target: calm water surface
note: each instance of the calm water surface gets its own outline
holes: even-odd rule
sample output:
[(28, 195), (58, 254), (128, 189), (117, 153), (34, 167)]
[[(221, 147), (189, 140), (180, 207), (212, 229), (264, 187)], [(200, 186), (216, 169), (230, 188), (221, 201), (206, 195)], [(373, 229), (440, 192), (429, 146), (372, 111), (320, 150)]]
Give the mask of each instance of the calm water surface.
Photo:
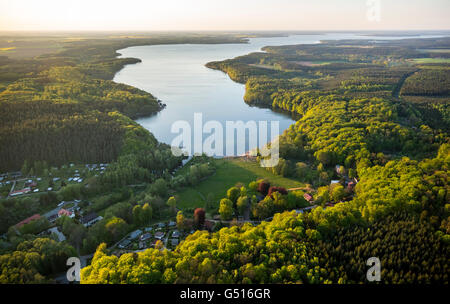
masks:
[[(355, 39), (399, 39), (416, 37), (371, 37), (350, 33), (332, 33), (317, 35), (296, 35), (285, 37), (261, 38), (251, 38), (248, 44), (220, 44), (212, 45), (190, 44), (144, 46), (129, 47), (118, 51), (122, 57), (132, 57), (142, 59), (141, 63), (126, 66), (115, 75), (114, 82), (125, 83), (149, 92), (168, 106), (154, 116), (138, 119), (137, 122), (153, 133), (159, 141), (170, 144), (178, 134), (171, 133), (171, 127), (174, 122), (180, 120), (188, 121), (193, 126), (194, 113), (202, 113), (204, 123), (210, 120), (220, 121), (224, 127), (226, 121), (279, 121), (280, 134), (295, 122), (289, 115), (277, 113), (272, 110), (249, 106), (243, 100), (245, 86), (234, 82), (225, 74), (220, 71), (212, 70), (205, 67), (207, 62), (228, 59), (258, 51), (265, 46), (318, 43), (322, 40)], [(266, 143), (260, 141), (257, 145), (261, 146)], [(256, 147), (246, 147), (251, 149)]]

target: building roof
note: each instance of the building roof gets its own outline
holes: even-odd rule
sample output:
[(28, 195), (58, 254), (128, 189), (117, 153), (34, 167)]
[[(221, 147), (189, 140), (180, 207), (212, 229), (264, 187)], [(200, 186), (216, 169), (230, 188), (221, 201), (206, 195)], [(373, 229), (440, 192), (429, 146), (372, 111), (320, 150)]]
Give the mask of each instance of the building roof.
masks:
[(90, 222), (95, 219), (99, 217), (98, 216), (95, 212), (94, 212), (87, 214), (88, 215), (82, 217), (80, 221), (81, 221), (82, 224), (86, 224), (86, 223)]
[(304, 194), (304, 198), (308, 201), (312, 200), (313, 198), (310, 194), (306, 193)]
[(66, 239), (66, 238), (62, 232), (61, 233), (57, 227), (54, 227), (47, 230), (47, 231), (51, 233), (55, 233), (57, 235), (59, 243), (60, 242), (65, 241)]
[(151, 234), (150, 233), (146, 233), (142, 235), (141, 234), (140, 240), (141, 238), (141, 241), (147, 240), (147, 239), (151, 238)]
[(26, 219), (20, 222), (15, 225), (17, 227), (22, 227), (23, 225), (27, 224), (32, 221), (35, 220), (39, 219), (42, 217), (39, 214), (35, 214)]
[(121, 241), (118, 246), (120, 247), (124, 247), (123, 248), (128, 246), (129, 244), (130, 246), (131, 241), (127, 239), (126, 239), (122, 241)]
[(32, 190), (29, 188), (25, 188), (23, 189), (14, 191), (10, 193), (10, 196), (13, 196), (22, 194), (30, 192)]
[(133, 231), (130, 235), (131, 238), (135, 238), (139, 236), (142, 232), (142, 230), (138, 230), (140, 229)]
[(68, 210), (64, 209), (60, 209), (62, 210), (59, 210), (58, 215), (61, 216), (66, 216), (70, 217), (72, 214), (72, 212)]
[(157, 238), (162, 238), (164, 236), (164, 232), (159, 232), (161, 231), (157, 232), (156, 231), (155, 236)]

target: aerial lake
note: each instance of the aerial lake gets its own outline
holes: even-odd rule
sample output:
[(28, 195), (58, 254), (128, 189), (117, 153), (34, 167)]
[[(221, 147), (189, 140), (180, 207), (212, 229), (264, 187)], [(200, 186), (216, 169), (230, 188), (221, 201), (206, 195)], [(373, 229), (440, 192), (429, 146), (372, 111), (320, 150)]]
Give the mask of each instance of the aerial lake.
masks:
[[(284, 37), (260, 38), (251, 38), (247, 44), (194, 44), (160, 45), (130, 47), (118, 51), (122, 58), (129, 57), (139, 58), (143, 62), (126, 66), (115, 75), (114, 81), (134, 86), (150, 93), (167, 105), (164, 109), (157, 114), (152, 116), (138, 119), (137, 122), (154, 134), (159, 141), (170, 144), (178, 134), (172, 133), (171, 128), (173, 123), (181, 120), (189, 122), (194, 127), (194, 113), (202, 113), (203, 124), (209, 121), (218, 121), (225, 127), (227, 121), (268, 121), (279, 121), (279, 134), (296, 122), (287, 114), (277, 113), (269, 109), (248, 106), (243, 99), (245, 89), (244, 85), (234, 82), (223, 72), (210, 69), (204, 66), (207, 62), (228, 59), (254, 52), (260, 51), (262, 47), (269, 46), (318, 43), (322, 40), (357, 39), (370, 39), (377, 40), (436, 37), (437, 36), (373, 37), (351, 33), (331, 33), (316, 35), (295, 35)], [(236, 144), (225, 140), (223, 146)], [(259, 142), (258, 147), (263, 145), (267, 142)], [(248, 144), (247, 149), (256, 148)], [(205, 134), (203, 139), (209, 135)]]

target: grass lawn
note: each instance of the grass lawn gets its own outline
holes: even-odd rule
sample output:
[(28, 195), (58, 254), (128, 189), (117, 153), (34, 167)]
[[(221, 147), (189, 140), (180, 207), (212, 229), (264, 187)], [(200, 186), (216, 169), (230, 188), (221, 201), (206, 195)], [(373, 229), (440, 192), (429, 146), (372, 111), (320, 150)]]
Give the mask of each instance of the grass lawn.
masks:
[(214, 161), (217, 167), (216, 173), (212, 176), (201, 182), (197, 186), (182, 189), (176, 193), (177, 198), (177, 207), (181, 209), (200, 207), (204, 207), (204, 200), (210, 192), (214, 195), (214, 199), (217, 201), (226, 196), (226, 191), (231, 187), (240, 182), (247, 186), (250, 182), (260, 178), (267, 178), (273, 185), (280, 186), (287, 188), (301, 187), (305, 184), (292, 179), (274, 175), (265, 169), (260, 167), (258, 163), (254, 161), (248, 161), (241, 159), (215, 159)]
[(415, 58), (417, 59), (413, 59), (414, 63), (424, 64), (427, 63), (450, 63), (450, 58)]
[(450, 49), (443, 49), (438, 48), (434, 49), (420, 49), (419, 51), (425, 52), (428, 53), (450, 53)]

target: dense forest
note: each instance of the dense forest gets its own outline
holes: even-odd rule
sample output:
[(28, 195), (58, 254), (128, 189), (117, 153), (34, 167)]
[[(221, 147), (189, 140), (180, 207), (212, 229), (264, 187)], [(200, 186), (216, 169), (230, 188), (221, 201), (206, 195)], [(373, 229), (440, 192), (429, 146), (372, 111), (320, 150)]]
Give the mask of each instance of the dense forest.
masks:
[(162, 109), (164, 105), (149, 93), (127, 85), (115, 83), (111, 80), (124, 65), (139, 62), (137, 58), (117, 58), (119, 49), (136, 45), (182, 43), (217, 43), (244, 42), (242, 38), (225, 35), (162, 36), (158, 35), (151, 38), (113, 38), (97, 37), (65, 42), (64, 48), (60, 52), (40, 55), (32, 58), (19, 59), (0, 57), (0, 112), (3, 118), (0, 128), (0, 171), (19, 170), (25, 161), (44, 161), (56, 165), (72, 162), (110, 162), (117, 158), (127, 135), (125, 131), (130, 123), (125, 119), (120, 119), (117, 112), (130, 118), (151, 115)]
[(65, 263), (69, 257), (77, 255), (72, 246), (47, 238), (35, 238), (37, 239), (22, 242), (17, 247), (16, 251), (9, 254), (0, 255), (0, 263), (1, 267), (0, 278), (0, 283), (18, 284), (19, 283), (32, 283), (36, 284), (41, 283), (49, 283), (52, 281), (47, 278), (48, 275), (60, 272), (65, 270)]
[(330, 237), (323, 236), (308, 225), (309, 219), (293, 212), (276, 215), (272, 221), (253, 226), (249, 224), (222, 229), (218, 232), (211, 234), (199, 231), (190, 236), (173, 251), (150, 249), (144, 252), (125, 254), (121, 256), (108, 256), (104, 244), (98, 248), (91, 265), (83, 269), (81, 274), (83, 283), (302, 283), (306, 284), (321, 283), (365, 283), (365, 261), (368, 257), (375, 256), (379, 257), (383, 266), (382, 276), (384, 283), (427, 283), (448, 281), (449, 265), (447, 257), (449, 253), (449, 245), (433, 234), (433, 229), (428, 222), (420, 222), (403, 214), (392, 216), (365, 226), (352, 226), (337, 229)]
[[(208, 67), (224, 71), (234, 80), (246, 84), (245, 101), (250, 104), (291, 112), (298, 116), (298, 121), (280, 137), (281, 160), (275, 168), (267, 168), (274, 174), (301, 179), (318, 188), (313, 197), (319, 206), (308, 212), (277, 213), (308, 206), (301, 191), (288, 192), (263, 180), (230, 188), (219, 204), (219, 213), (223, 222), (233, 220), (230, 228), (223, 228), (214, 233), (198, 232), (190, 236), (173, 251), (150, 249), (142, 253), (109, 256), (105, 246), (100, 246), (91, 265), (82, 270), (82, 283), (360, 283), (365, 280), (367, 257), (376, 256), (381, 259), (383, 283), (448, 283), (449, 223), (449, 201), (448, 172), (449, 168), (448, 105), (448, 65), (419, 63), (414, 58), (435, 58), (437, 54), (447, 57), (446, 53), (423, 53), (417, 49), (450, 48), (450, 39), (418, 39), (408, 39), (377, 44), (371, 41), (325, 41), (318, 45), (267, 47), (261, 52), (219, 62), (207, 63)], [(268, 219), (260, 224), (240, 224), (235, 218), (246, 213), (248, 208), (253, 219)], [(355, 189), (346, 189), (339, 183), (330, 185), (331, 179), (347, 179), (358, 180)]]
[[(136, 63), (137, 59), (116, 59), (118, 49), (131, 45), (190, 42), (205, 43), (243, 42), (242, 38), (226, 36), (168, 37), (141, 39), (93, 39), (70, 42), (63, 51), (27, 59), (0, 58), (0, 113), (5, 118), (0, 126), (0, 154), (2, 170), (21, 170), (26, 177), (36, 174), (50, 179), (66, 169), (67, 163), (110, 163), (101, 176), (89, 175), (86, 184), (71, 184), (36, 196), (2, 199), (0, 203), (0, 231), (5, 233), (0, 242), (0, 282), (32, 283), (49, 281), (48, 276), (64, 268), (63, 260), (70, 254), (95, 254), (91, 263), (80, 274), (83, 283), (366, 283), (366, 260), (374, 256), (380, 259), (382, 267), (382, 283), (447, 283), (450, 270), (448, 263), (450, 240), (450, 193), (448, 175), (450, 163), (449, 68), (447, 63), (420, 61), (447, 58), (450, 38), (408, 39), (379, 43), (369, 40), (324, 41), (320, 44), (267, 47), (263, 51), (219, 62), (207, 63), (208, 67), (226, 72), (233, 80), (246, 84), (245, 103), (292, 113), (298, 120), (279, 137), (281, 159), (277, 166), (262, 171), (306, 183), (301, 189), (286, 189), (261, 176), (247, 184), (237, 181), (219, 200), (199, 200), (195, 210), (178, 208), (176, 193), (181, 188), (194, 187), (215, 174), (214, 160), (199, 156), (177, 172), (183, 158), (173, 156), (169, 146), (157, 142), (153, 135), (131, 119), (160, 111), (163, 105), (149, 93), (110, 80), (124, 64)], [(172, 220), (176, 217), (180, 232), (190, 233), (179, 245), (166, 249), (159, 243), (144, 251), (119, 254), (108, 249), (132, 231), (159, 220)], [(86, 213), (102, 213), (102, 219), (89, 227), (83, 226), (77, 218), (60, 217), (54, 225), (68, 237), (62, 244), (38, 234), (51, 226), (45, 217), (18, 227), (13, 225), (31, 215), (54, 208), (60, 200), (83, 199), (80, 205)], [(218, 215), (210, 231), (198, 223)], [(194, 222), (192, 234), (187, 231), (186, 222)]]
[[(167, 186), (178, 187), (195, 183), (199, 179), (210, 174), (213, 169), (199, 165), (199, 170), (194, 166), (191, 171), (172, 180), (171, 173), (180, 166), (182, 158), (173, 156), (169, 146), (158, 142), (151, 133), (132, 120), (137, 117), (152, 115), (163, 108), (163, 104), (150, 94), (136, 88), (111, 81), (115, 73), (125, 65), (140, 62), (134, 58), (117, 58), (117, 50), (133, 45), (183, 43), (231, 43), (244, 42), (243, 38), (226, 35), (155, 35), (148, 38), (111, 38), (103, 36), (72, 40), (62, 36), (59, 40), (65, 48), (55, 53), (49, 47), (48, 52), (34, 57), (26, 57), (27, 49), (23, 50), (25, 58), (0, 57), (0, 112), (3, 118), (0, 127), (0, 172), (21, 170), (24, 176), (50, 179), (66, 172), (69, 164), (92, 164), (109, 163), (108, 170), (101, 175), (91, 173), (84, 184), (61, 185), (61, 191), (42, 191), (37, 195), (15, 198), (7, 196), (11, 188), (2, 183), (0, 207), (0, 253), (4, 253), (1, 265), (2, 283), (11, 282), (21, 283), (50, 282), (49, 275), (65, 268), (65, 259), (55, 259), (55, 266), (49, 271), (43, 268), (30, 269), (30, 274), (25, 274), (22, 268), (31, 263), (27, 258), (21, 261), (18, 255), (35, 254), (32, 249), (20, 245), (35, 240), (38, 233), (43, 240), (49, 240), (41, 234), (52, 225), (43, 218), (30, 222), (19, 229), (14, 225), (32, 215), (46, 212), (56, 207), (61, 200), (88, 199), (95, 202), (84, 201), (86, 212), (98, 212), (107, 209), (102, 221), (88, 230), (77, 220), (60, 220), (55, 225), (68, 236), (64, 246), (75, 248), (77, 253), (92, 253), (101, 242), (115, 242), (131, 229), (142, 223), (142, 216), (133, 216), (133, 210), (144, 208), (145, 219), (151, 218), (153, 208), (157, 217), (163, 217), (165, 211), (163, 199), (167, 194)], [(132, 184), (147, 185), (148, 190), (136, 196), (127, 186)], [(27, 42), (33, 45), (40, 42), (33, 37), (23, 37)], [(16, 260), (22, 264), (15, 266), (8, 261)], [(152, 207), (148, 203), (149, 199), (153, 201)]]
[(1, 146), (0, 150), (2, 171), (20, 169), (24, 161), (47, 161), (57, 166), (72, 161), (88, 163), (93, 162), (110, 162), (119, 156), (126, 133), (126, 120), (118, 118), (119, 113), (132, 117), (140, 115), (149, 115), (159, 110), (161, 107), (152, 95), (125, 85), (116, 84), (109, 80), (96, 79), (88, 74), (91, 69), (97, 73), (102, 70), (96, 65), (92, 64), (87, 68), (80, 66), (49, 66), (47, 70), (33, 73), (10, 83), (0, 93), (0, 111), (4, 118), (0, 131)]

